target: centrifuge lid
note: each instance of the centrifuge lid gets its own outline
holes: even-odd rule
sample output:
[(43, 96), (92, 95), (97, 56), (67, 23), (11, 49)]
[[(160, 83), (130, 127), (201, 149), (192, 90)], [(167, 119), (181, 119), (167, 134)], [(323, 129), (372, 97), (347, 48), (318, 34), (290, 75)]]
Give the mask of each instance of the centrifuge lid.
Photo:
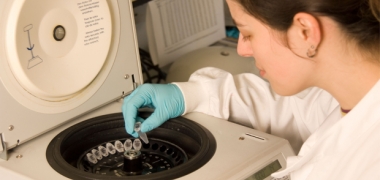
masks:
[(132, 79), (137, 83), (142, 82), (142, 78), (137, 43), (135, 34), (132, 5), (130, 1), (116, 0), (67, 1), (63, 0), (36, 0), (32, 1), (22, 0), (5, 0), (0, 3), (0, 76), (1, 80), (0, 89), (0, 113), (2, 117), (0, 121), (0, 130), (9, 148), (33, 138), (76, 117), (122, 97), (133, 90), (134, 85)]

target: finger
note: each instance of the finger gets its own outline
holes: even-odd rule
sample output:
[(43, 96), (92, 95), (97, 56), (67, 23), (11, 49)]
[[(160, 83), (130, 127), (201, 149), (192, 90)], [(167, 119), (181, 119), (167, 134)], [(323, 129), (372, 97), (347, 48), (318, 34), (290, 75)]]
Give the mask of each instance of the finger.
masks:
[(152, 100), (150, 94), (145, 92), (146, 91), (143, 85), (133, 91), (130, 95), (126, 97), (122, 108), (126, 131), (130, 134), (134, 133), (133, 132), (134, 125), (137, 119), (138, 109), (142, 107), (150, 105)]
[[(129, 134), (136, 138), (140, 137), (139, 136), (138, 133), (134, 131), (134, 127), (132, 131), (134, 132), (130, 133), (127, 131)], [(136, 118), (136, 122), (141, 122), (141, 124), (144, 120), (144, 119), (138, 116)]]
[(136, 117), (136, 122), (141, 122), (142, 124), (145, 120), (139, 116)]
[(158, 127), (164, 123), (168, 118), (166, 116), (162, 116), (162, 113), (158, 113), (157, 109), (156, 111), (151, 114), (141, 125), (141, 132), (145, 132), (144, 133), (152, 130)]
[(134, 124), (135, 124), (138, 111), (138, 108), (139, 104), (133, 105), (135, 104), (131, 104), (135, 102), (133, 99), (137, 97), (134, 97), (133, 92), (132, 94), (124, 99), (124, 102), (122, 108), (123, 116), (125, 123), (125, 128), (127, 132), (127, 133), (131, 134), (135, 131), (133, 131)]
[(127, 104), (123, 104), (123, 108), (122, 113), (123, 111), (123, 116), (125, 123), (125, 128), (128, 134), (132, 134), (134, 132), (133, 128), (134, 128), (135, 121), (136, 123), (137, 109), (135, 107)]
[(137, 94), (136, 96), (132, 96), (127, 99), (126, 100), (123, 104), (123, 109), (122, 107), (124, 120), (125, 122), (125, 126), (127, 133), (132, 134), (134, 131), (134, 127), (135, 123), (139, 121), (141, 122), (144, 120), (138, 116), (138, 109), (145, 106), (146, 102), (143, 98), (140, 98)]
[(138, 113), (138, 109), (146, 104), (145, 99), (147, 98), (142, 98), (141, 94), (144, 94), (139, 90), (142, 88), (137, 88), (137, 89), (133, 91), (130, 95), (125, 98), (124, 101), (122, 108), (126, 131), (130, 134), (134, 133), (133, 132), (133, 128), (136, 121), (137, 113)]
[(132, 134), (129, 134), (135, 138), (138, 138), (139, 136), (137, 132), (133, 132)]

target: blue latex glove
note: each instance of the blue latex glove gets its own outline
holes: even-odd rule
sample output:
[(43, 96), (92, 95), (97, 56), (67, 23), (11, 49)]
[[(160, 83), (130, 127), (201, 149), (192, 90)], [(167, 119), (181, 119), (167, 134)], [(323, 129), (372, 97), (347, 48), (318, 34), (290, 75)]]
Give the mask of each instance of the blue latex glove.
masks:
[[(184, 110), (184, 98), (181, 91), (176, 85), (172, 84), (143, 84), (133, 91), (129, 96), (125, 97), (122, 109), (125, 124), (126, 132), (137, 138), (138, 134), (134, 130), (134, 125), (137, 121), (142, 122), (141, 127), (141, 132), (147, 132), (159, 126), (169, 119), (174, 118), (183, 114)], [(149, 107), (154, 109), (154, 112), (145, 120), (138, 116), (138, 109), (144, 107)]]

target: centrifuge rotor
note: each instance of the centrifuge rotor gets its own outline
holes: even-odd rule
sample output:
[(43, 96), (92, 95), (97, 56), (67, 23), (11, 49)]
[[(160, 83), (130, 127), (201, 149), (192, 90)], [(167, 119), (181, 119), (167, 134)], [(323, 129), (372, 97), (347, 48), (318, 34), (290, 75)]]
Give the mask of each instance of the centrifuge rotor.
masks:
[[(198, 169), (208, 162), (214, 154), (216, 149), (216, 141), (210, 132), (202, 126), (192, 121), (182, 117), (178, 117), (167, 121), (159, 127), (147, 133), (149, 140), (148, 144), (142, 143), (141, 149), (126, 156), (127, 149), (120, 150), (120, 144), (124, 144), (128, 140), (135, 141), (135, 138), (126, 133), (123, 115), (120, 113), (116, 113), (97, 117), (79, 123), (61, 132), (50, 142), (46, 153), (47, 159), (52, 168), (61, 174), (71, 179), (172, 179), (181, 177)], [(141, 113), (140, 116), (144, 118), (148, 117), (150, 113)]]

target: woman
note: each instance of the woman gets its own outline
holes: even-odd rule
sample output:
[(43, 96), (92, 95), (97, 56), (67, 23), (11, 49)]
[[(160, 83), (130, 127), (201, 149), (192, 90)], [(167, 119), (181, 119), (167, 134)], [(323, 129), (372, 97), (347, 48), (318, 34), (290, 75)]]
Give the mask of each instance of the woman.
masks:
[(216, 68), (204, 68), (194, 73), (187, 82), (162, 85), (142, 85), (124, 100), (123, 110), (127, 132), (137, 137), (132, 125), (141, 118), (136, 117), (137, 109), (144, 106), (155, 107), (155, 112), (142, 125), (141, 131), (145, 132), (157, 127), (168, 119), (194, 111), (201, 112), (245, 125), (288, 139), (298, 156), (287, 158), (287, 169), (271, 175), (278, 178), (290, 175), (292, 179), (380, 179), (380, 107), (380, 0), (350, 0), (342, 1), (320, 0), (309, 1), (297, 0), (227, 0), (231, 14), (240, 32), (237, 51), (241, 56), (254, 57), (261, 76), (268, 80), (269, 84), (252, 74), (242, 74), (235, 76)]

